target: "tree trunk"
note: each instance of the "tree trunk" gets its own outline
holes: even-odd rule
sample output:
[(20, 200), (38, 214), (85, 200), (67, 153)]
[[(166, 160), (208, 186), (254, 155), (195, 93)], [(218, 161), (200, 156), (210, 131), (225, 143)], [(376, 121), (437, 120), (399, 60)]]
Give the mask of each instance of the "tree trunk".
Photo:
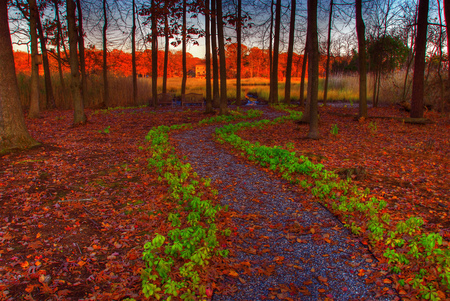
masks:
[(308, 0), (308, 34), (309, 38), (308, 49), (308, 55), (309, 59), (308, 66), (308, 95), (310, 106), (310, 125), (307, 137), (311, 139), (319, 139), (318, 120), (318, 84), (319, 80), (318, 76), (319, 64), (318, 33), (317, 22), (317, 0)]
[(295, 24), (296, 4), (296, 0), (292, 0), (291, 9), (290, 25), (289, 38), (288, 52), (287, 61), (286, 71), (285, 90), (285, 103), (290, 104), (291, 102), (291, 98), (290, 94), (291, 90), (291, 78), (293, 59), (293, 50), (294, 42)]
[(224, 26), (223, 22), (222, 9), (222, 0), (217, 0), (217, 19), (218, 39), (219, 47), (220, 69), (220, 112), (219, 110), (220, 115), (224, 115), (228, 113), (227, 104), (227, 97), (226, 68), (225, 49), (224, 32), (223, 28)]
[(377, 96), (378, 77), (378, 71), (376, 66), (375, 65), (375, 69), (373, 73), (374, 81), (373, 88), (373, 92), (372, 103), (373, 107), (375, 107), (375, 103)]
[(273, 98), (272, 100), (273, 92), (272, 78), (273, 70), (273, 31), (274, 15), (273, 8), (274, 4), (274, 0), (271, 0), (271, 12), (270, 19), (271, 17), (269, 36), (269, 75), (270, 81), (269, 88), (270, 86), (269, 93), (269, 100), (268, 98), (269, 103), (273, 103)]
[(366, 59), (366, 52), (365, 29), (365, 25), (362, 16), (362, 0), (356, 0), (356, 22), (358, 43), (359, 61), (359, 117), (367, 118), (367, 82)]
[(212, 87), (211, 86), (211, 47), (210, 24), (210, 17), (209, 4), (209, 0), (205, 0), (205, 38), (206, 56), (205, 54), (206, 62), (206, 113), (212, 113), (213, 111), (212, 101), (211, 94)]
[(218, 47), (217, 46), (216, 31), (217, 27), (216, 16), (216, 0), (211, 0), (211, 37), (212, 55), (213, 77), (213, 98), (212, 100), (214, 108), (220, 108), (219, 81), (219, 67), (217, 55), (217, 51)]
[(68, 24), (69, 44), (70, 52), (70, 58), (69, 58), (71, 70), (71, 92), (73, 101), (74, 113), (74, 118), (73, 125), (84, 124), (86, 121), (86, 116), (84, 112), (84, 106), (82, 97), (81, 92), (81, 84), (79, 76), (79, 67), (77, 51), (78, 33), (77, 34), (75, 11), (76, 8), (73, 0), (67, 0), (66, 3), (67, 18)]
[[(167, 93), (167, 87), (168, 67), (169, 47), (169, 30), (168, 15), (167, 17), (168, 11), (168, 7), (166, 7), (165, 10), (164, 21), (165, 25), (164, 30), (165, 42), (164, 63), (163, 78), (162, 89), (162, 93)], [(166, 5), (169, 2), (165, 2)]]
[(132, 0), (132, 16), (133, 14), (132, 21), (132, 73), (133, 91), (133, 95), (132, 104), (137, 105), (137, 76), (136, 55), (136, 7), (135, 0)]
[(57, 0), (53, 0), (54, 5), (55, 9), (55, 17), (57, 25), (56, 49), (57, 53), (58, 68), (61, 87), (62, 89), (62, 95), (63, 99), (62, 100), (65, 105), (66, 101), (66, 90), (64, 77), (62, 68), (61, 47), (61, 39), (62, 33), (61, 24), (59, 16), (59, 1)]
[(330, 69), (330, 59), (331, 53), (330, 55), (331, 41), (331, 32), (332, 26), (333, 6), (333, 0), (330, 0), (329, 22), (328, 32), (327, 47), (327, 53), (326, 70), (324, 86), (324, 90), (323, 103), (325, 106), (327, 102), (328, 86), (329, 77)]
[(186, 92), (187, 71), (186, 52), (186, 37), (187, 35), (186, 30), (187, 32), (186, 24), (187, 20), (186, 19), (186, 0), (183, 0), (183, 18), (182, 23), (183, 21), (182, 28), (182, 67), (183, 71), (182, 78), (182, 82), (181, 93), (183, 98)]
[(411, 110), (410, 114), (411, 118), (423, 118), (424, 94), (424, 79), (425, 61), (427, 38), (427, 24), (429, 4), (429, 0), (419, 0), (419, 7), (417, 24), (417, 34), (415, 46), (415, 60), (414, 64), (413, 87), (411, 103)]
[(10, 32), (8, 20), (7, 1), (2, 0), (0, 3), (0, 155), (12, 149), (24, 149), (38, 144), (30, 135), (27, 130), (19, 98), (19, 90), (17, 82)]
[(281, 0), (277, 0), (276, 4), (275, 21), (275, 34), (274, 39), (273, 64), (271, 76), (271, 87), (272, 85), (271, 94), (272, 92), (271, 99), (271, 103), (278, 103), (278, 68), (279, 46), (280, 39), (281, 7)]
[(37, 14), (38, 14), (37, 9), (36, 0), (29, 0), (29, 7), (30, 11), (29, 22), (31, 42), (31, 58), (32, 56), (31, 65), (31, 86), (30, 99), (29, 118), (39, 118), (40, 116), (39, 86), (39, 74), (38, 55), (37, 34), (36, 30)]
[(103, 32), (102, 31), (103, 37), (103, 82), (104, 86), (103, 97), (103, 104), (107, 107), (109, 107), (109, 89), (108, 78), (107, 49), (107, 31), (108, 27), (107, 6), (107, 1), (103, 0), (103, 15), (104, 19)]
[[(444, 13), (446, 25), (447, 39), (447, 53), (450, 54), (450, 12), (450, 0), (444, 0), (443, 7), (444, 5)], [(449, 87), (450, 85), (450, 66), (448, 69), (448, 75)]]
[[(304, 52), (302, 64), (302, 72), (301, 77), (300, 90), (299, 105), (301, 106), (305, 106), (304, 91), (305, 83), (306, 71), (308, 56), (307, 47), (308, 41), (308, 37), (306, 37), (306, 40)], [(306, 114), (306, 109), (305, 112)]]
[(237, 35), (237, 68), (236, 89), (236, 97), (237, 105), (241, 107), (241, 70), (242, 48), (242, 39), (241, 35), (242, 21), (241, 11), (242, 7), (242, 0), (238, 0), (237, 17), (236, 29)]
[(44, 72), (45, 85), (46, 95), (46, 102), (43, 108), (55, 109), (56, 106), (54, 97), (50, 70), (49, 63), (48, 54), (46, 46), (46, 39), (45, 39), (39, 13), (37, 13), (36, 18), (41, 50), (43, 62)]
[(87, 77), (86, 73), (85, 52), (84, 39), (83, 20), (83, 16), (82, 11), (81, 4), (80, 0), (77, 0), (76, 3), (77, 3), (78, 21), (78, 45), (80, 60), (81, 81), (82, 93), (83, 102), (86, 106), (87, 104), (87, 100), (85, 96), (87, 92)]
[(158, 46), (157, 39), (158, 35), (157, 26), (157, 17), (156, 2), (157, 1), (153, 0), (151, 2), (152, 14), (151, 12), (152, 34), (152, 103), (153, 107), (157, 108), (157, 91), (158, 63)]

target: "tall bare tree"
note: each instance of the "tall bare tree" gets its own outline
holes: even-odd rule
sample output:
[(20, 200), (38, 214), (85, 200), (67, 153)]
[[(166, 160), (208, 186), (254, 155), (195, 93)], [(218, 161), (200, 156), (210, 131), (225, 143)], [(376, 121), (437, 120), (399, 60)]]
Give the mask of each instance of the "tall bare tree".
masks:
[(273, 53), (273, 60), (272, 58), (273, 64), (271, 74), (271, 78), (270, 83), (271, 87), (270, 91), (271, 95), (270, 98), (270, 102), (274, 103), (278, 103), (278, 64), (279, 50), (280, 38), (281, 16), (281, 0), (277, 0), (276, 4), (275, 15), (275, 29)]
[(333, 9), (333, 0), (330, 0), (329, 19), (328, 29), (327, 48), (327, 53), (326, 70), (324, 86), (324, 91), (323, 102), (326, 106), (327, 101), (328, 89), (328, 85), (330, 69), (330, 58), (331, 38), (332, 23)]
[(285, 102), (288, 104), (292, 103), (291, 102), (291, 98), (290, 94), (291, 90), (291, 79), (293, 54), (294, 40), (295, 26), (296, 4), (296, 0), (292, 0), (291, 7), (290, 27), (289, 32), (289, 36), (288, 53), (286, 70), (285, 89)]
[(132, 0), (132, 38), (131, 36), (132, 42), (131, 40), (132, 46), (132, 72), (133, 92), (133, 104), (137, 104), (137, 75), (136, 54), (136, 7), (135, 0)]
[[(308, 37), (306, 37), (305, 47), (304, 52), (302, 63), (302, 70), (300, 88), (299, 106), (305, 106), (304, 91), (305, 84), (306, 70), (308, 58), (307, 46), (308, 42)], [(305, 112), (306, 114), (308, 110), (305, 110)]]
[(40, 111), (39, 88), (39, 67), (38, 56), (37, 33), (37, 23), (38, 11), (37, 7), (36, 0), (28, 0), (29, 6), (29, 23), (31, 42), (31, 54), (32, 58), (31, 62), (32, 66), (31, 75), (31, 81), (30, 104), (29, 112), (28, 116), (31, 118), (40, 118)]
[(224, 29), (224, 25), (222, 11), (223, 7), (222, 6), (222, 0), (216, 0), (217, 8), (216, 10), (217, 14), (218, 45), (219, 50), (220, 68), (220, 104), (219, 111), (220, 115), (224, 115), (228, 113), (228, 108), (226, 74), (226, 67), (225, 50)]
[(17, 81), (10, 32), (8, 21), (7, 0), (0, 0), (0, 154), (8, 151), (12, 149), (24, 149), (38, 144), (30, 135), (26, 126), (19, 98), (19, 90)]
[(158, 64), (158, 45), (157, 41), (158, 35), (157, 21), (157, 17), (156, 0), (151, 0), (151, 19), (152, 37), (151, 39), (152, 51), (152, 103), (153, 107), (157, 108), (157, 86), (158, 68), (157, 70)]
[(417, 25), (417, 33), (415, 47), (415, 60), (414, 64), (413, 87), (411, 103), (411, 110), (410, 114), (411, 118), (423, 118), (423, 109), (424, 101), (423, 103), (424, 93), (424, 81), (425, 59), (426, 52), (428, 20), (429, 0), (419, 0), (419, 7)]
[(308, 48), (308, 95), (310, 107), (310, 122), (309, 131), (307, 137), (311, 139), (319, 139), (318, 118), (318, 86), (319, 78), (318, 79), (319, 64), (318, 31), (317, 22), (317, 0), (308, 0), (308, 35), (309, 40), (307, 44)]
[(213, 112), (212, 100), (211, 95), (212, 90), (211, 81), (211, 45), (210, 22), (210, 9), (209, 0), (205, 0), (205, 40), (206, 56), (205, 54), (206, 62), (206, 112), (209, 113)]
[(242, 35), (241, 37), (242, 31), (242, 0), (238, 0), (237, 7), (237, 20), (236, 24), (237, 42), (237, 68), (236, 89), (236, 95), (237, 105), (240, 106), (241, 104), (241, 76), (242, 70), (241, 72), (242, 48)]
[[(450, 56), (450, 0), (444, 0), (444, 13), (446, 25), (447, 39), (447, 52)], [(450, 66), (448, 69), (448, 75), (449, 87), (450, 85)]]
[(183, 98), (186, 92), (187, 71), (186, 51), (186, 47), (187, 41), (186, 42), (187, 34), (187, 28), (186, 24), (187, 20), (186, 21), (187, 15), (187, 5), (186, 0), (183, 0), (183, 7), (182, 28), (182, 67), (183, 71), (182, 78), (182, 82), (181, 93)]
[(168, 21), (169, 5), (168, 7), (169, 2), (165, 0), (164, 9), (164, 30), (165, 46), (164, 57), (163, 78), (162, 93), (167, 93), (167, 86), (168, 68), (169, 48), (169, 37), (170, 39), (169, 32), (169, 19)]
[(37, 26), (39, 38), (43, 64), (44, 70), (45, 89), (46, 93), (46, 101), (44, 107), (52, 109), (56, 108), (52, 85), (50, 68), (49, 63), (47, 48), (47, 42), (45, 36), (44, 38), (44, 33), (39, 12), (37, 9), (36, 22), (37, 20)]
[(83, 103), (86, 104), (86, 98), (85, 96), (87, 92), (87, 76), (86, 71), (85, 48), (84, 40), (83, 17), (83, 11), (81, 6), (81, 2), (80, 0), (76, 0), (78, 17), (78, 45), (80, 60), (80, 64), (81, 82)]
[(355, 0), (356, 12), (356, 26), (358, 42), (358, 46), (359, 64), (358, 62), (359, 70), (359, 117), (367, 118), (367, 82), (366, 51), (365, 30), (365, 26), (362, 15), (362, 0)]
[(211, 42), (212, 52), (211, 56), (212, 56), (213, 90), (213, 98), (212, 100), (214, 108), (220, 108), (219, 79), (219, 67), (217, 55), (217, 36), (216, 32), (217, 32), (216, 4), (216, 0), (211, 0)]
[[(58, 70), (62, 91), (62, 97), (64, 102), (65, 102), (66, 96), (66, 89), (64, 77), (62, 67), (61, 46), (61, 42), (62, 32), (61, 24), (59, 14), (59, 7), (60, 1), (58, 0), (52, 0), (55, 10), (55, 17), (57, 29), (56, 38), (56, 52), (58, 64)], [(63, 41), (62, 41), (63, 44), (65, 42)]]
[(109, 92), (108, 73), (107, 52), (107, 34), (108, 26), (107, 5), (107, 0), (102, 0), (103, 16), (104, 20), (102, 32), (103, 50), (102, 49), (103, 59), (103, 83), (104, 87), (103, 94), (103, 103), (107, 108), (109, 105)]
[(78, 34), (76, 26), (76, 21), (75, 12), (76, 6), (74, 0), (66, 0), (66, 5), (68, 28), (69, 40), (70, 56), (69, 60), (71, 69), (71, 92), (73, 101), (74, 113), (74, 119), (73, 124), (76, 125), (85, 123), (87, 119), (84, 110), (84, 105), (81, 93), (81, 85), (79, 73), (79, 66), (77, 48), (78, 38)]

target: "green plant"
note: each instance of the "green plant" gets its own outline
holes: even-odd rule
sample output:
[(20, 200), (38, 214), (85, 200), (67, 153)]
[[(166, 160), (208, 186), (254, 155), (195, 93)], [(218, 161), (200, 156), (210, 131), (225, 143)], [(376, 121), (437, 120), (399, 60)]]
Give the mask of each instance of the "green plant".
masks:
[(107, 126), (105, 129), (97, 131), (99, 132), (97, 133), (109, 134), (110, 132), (110, 126)]
[(337, 136), (338, 134), (338, 128), (337, 124), (333, 124), (333, 125), (330, 132), (331, 132), (332, 135)]
[(377, 126), (376, 122), (372, 122), (372, 120), (368, 125), (368, 127), (372, 135), (375, 135), (377, 131)]

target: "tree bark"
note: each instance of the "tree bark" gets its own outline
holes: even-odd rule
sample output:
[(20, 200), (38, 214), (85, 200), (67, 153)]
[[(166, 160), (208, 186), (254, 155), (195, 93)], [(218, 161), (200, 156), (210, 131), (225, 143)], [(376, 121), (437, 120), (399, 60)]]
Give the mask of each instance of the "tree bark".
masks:
[(205, 38), (206, 56), (205, 54), (206, 62), (206, 113), (212, 113), (213, 111), (212, 101), (211, 94), (212, 90), (211, 83), (211, 45), (210, 22), (210, 15), (209, 0), (205, 0)]
[[(164, 20), (165, 25), (164, 29), (165, 43), (164, 64), (163, 77), (162, 89), (162, 93), (167, 93), (167, 87), (168, 67), (169, 47), (169, 30), (168, 15), (167, 17), (168, 12), (168, 8), (166, 5), (165, 9)], [(169, 2), (165, 2), (165, 6), (167, 3)]]
[(158, 63), (158, 46), (157, 39), (158, 35), (157, 24), (157, 17), (156, 0), (151, 0), (151, 6), (152, 12), (151, 10), (152, 36), (152, 91), (152, 106), (156, 108), (157, 106), (157, 93)]
[(324, 90), (323, 103), (325, 106), (327, 102), (328, 86), (329, 77), (330, 69), (330, 61), (331, 35), (332, 25), (333, 5), (333, 0), (330, 0), (329, 22), (328, 32), (327, 47), (327, 53), (326, 70), (324, 86)]
[(242, 39), (241, 35), (242, 23), (242, 18), (241, 14), (242, 6), (242, 0), (238, 0), (237, 15), (236, 31), (237, 33), (237, 68), (236, 89), (236, 96), (237, 106), (241, 106), (241, 69), (242, 49)]
[(56, 107), (55, 102), (52, 84), (51, 78), (51, 74), (49, 64), (48, 54), (46, 46), (46, 41), (43, 30), (38, 9), (37, 11), (36, 19), (37, 21), (37, 26), (39, 37), (42, 56), (43, 65), (44, 69), (45, 89), (46, 93), (46, 102), (44, 108), (54, 109)]
[(280, 41), (281, 11), (281, 0), (277, 0), (276, 4), (275, 19), (275, 33), (274, 37), (273, 64), (271, 75), (271, 87), (272, 85), (271, 94), (272, 92), (271, 99), (271, 103), (278, 103), (278, 68), (279, 46)]
[(26, 127), (25, 121), (19, 98), (19, 90), (17, 82), (10, 32), (8, 20), (7, 1), (1, 0), (0, 3), (0, 155), (12, 149), (24, 149), (38, 144), (30, 135)]
[(223, 28), (224, 26), (223, 22), (222, 9), (222, 0), (217, 0), (217, 20), (218, 38), (219, 48), (220, 70), (220, 107), (219, 114), (224, 115), (228, 113), (227, 100), (226, 65), (225, 53), (225, 49), (224, 32)]
[(269, 88), (270, 86), (269, 93), (269, 103), (273, 103), (273, 98), (272, 100), (273, 92), (272, 78), (273, 70), (273, 31), (274, 15), (273, 8), (274, 4), (274, 0), (271, 0), (271, 13), (270, 18), (271, 18), (269, 34), (269, 75), (270, 81)]
[(132, 101), (134, 105), (137, 105), (137, 76), (136, 55), (136, 7), (135, 0), (132, 0), (132, 16), (133, 14), (132, 21), (132, 72), (133, 94), (132, 98), (133, 97)]
[(57, 53), (58, 69), (61, 87), (62, 89), (62, 93), (63, 103), (67, 102), (66, 101), (66, 89), (64, 77), (62, 68), (61, 47), (61, 40), (62, 32), (60, 19), (59, 14), (59, 1), (57, 0), (53, 0), (53, 2), (55, 9), (55, 16), (57, 27), (56, 48)]
[(183, 71), (182, 78), (182, 82), (181, 93), (183, 98), (186, 92), (187, 71), (186, 52), (186, 37), (187, 35), (186, 30), (187, 32), (186, 23), (186, 10), (187, 3), (186, 5), (186, 0), (183, 0), (183, 18), (182, 23), (183, 21), (182, 28), (182, 67)]
[(290, 94), (291, 90), (291, 78), (293, 59), (294, 34), (295, 32), (295, 24), (296, 4), (296, 0), (292, 0), (291, 9), (290, 25), (289, 38), (288, 52), (287, 61), (286, 71), (285, 88), (285, 103), (290, 104), (291, 102), (291, 98)]
[(419, 7), (417, 24), (417, 34), (415, 46), (415, 60), (414, 65), (413, 86), (411, 103), (411, 107), (410, 118), (422, 118), (423, 114), (424, 100), (423, 102), (424, 94), (424, 79), (425, 61), (427, 38), (427, 25), (429, 4), (429, 0), (419, 0)]
[(80, 0), (77, 0), (76, 3), (77, 3), (78, 21), (78, 45), (80, 60), (81, 82), (83, 103), (87, 106), (87, 101), (85, 96), (87, 92), (87, 77), (86, 73), (85, 52), (84, 38), (83, 21), (83, 16), (82, 11), (81, 4)]
[(39, 74), (38, 55), (37, 34), (37, 30), (36, 26), (37, 22), (37, 7), (36, 0), (28, 0), (30, 12), (29, 19), (29, 23), (31, 42), (31, 70), (31, 81), (30, 104), (28, 118), (40, 118), (40, 111), (39, 88)]
[(356, 0), (356, 23), (358, 43), (359, 65), (359, 117), (367, 118), (367, 88), (366, 53), (365, 28), (365, 25), (362, 16), (362, 0)]
[(70, 52), (70, 58), (69, 58), (71, 70), (71, 92), (73, 101), (74, 113), (74, 118), (73, 125), (83, 124), (87, 121), (86, 116), (84, 112), (84, 105), (81, 93), (81, 84), (79, 74), (79, 67), (77, 51), (78, 34), (76, 26), (76, 22), (75, 11), (76, 8), (74, 0), (67, 0), (66, 3), (67, 18), (68, 24), (69, 44)]
[[(300, 87), (299, 106), (305, 106), (304, 91), (305, 83), (306, 71), (308, 56), (307, 48), (308, 42), (308, 37), (306, 37), (305, 47), (304, 52), (302, 64), (302, 70)], [(306, 114), (306, 109), (305, 112)]]
[(310, 106), (310, 125), (307, 137), (311, 139), (319, 139), (318, 120), (318, 84), (319, 80), (318, 76), (319, 64), (318, 33), (317, 22), (317, 0), (308, 0), (308, 34), (309, 38), (308, 49), (308, 55), (309, 59), (308, 64), (308, 95)]
[(217, 38), (216, 31), (217, 27), (216, 8), (216, 0), (211, 0), (211, 37), (212, 55), (213, 77), (213, 98), (212, 100), (214, 109), (220, 107), (219, 72), (219, 67), (217, 55)]
[(103, 104), (107, 107), (109, 107), (109, 91), (108, 74), (107, 53), (107, 31), (108, 27), (107, 6), (107, 1), (103, 0), (102, 5), (103, 3), (103, 13), (104, 21), (102, 34), (103, 46), (103, 82), (104, 86), (103, 97)]
[[(444, 0), (443, 7), (444, 5), (444, 13), (446, 25), (447, 39), (447, 53), (450, 54), (450, 12), (450, 0)], [(450, 85), (450, 68), (448, 68), (448, 75), (449, 87)]]

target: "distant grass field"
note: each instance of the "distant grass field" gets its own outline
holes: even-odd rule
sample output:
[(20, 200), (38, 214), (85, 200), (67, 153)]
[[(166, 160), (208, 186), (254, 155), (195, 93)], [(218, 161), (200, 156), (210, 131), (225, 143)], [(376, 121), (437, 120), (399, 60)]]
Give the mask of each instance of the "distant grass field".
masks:
[[(151, 96), (151, 78), (138, 78), (138, 95), (136, 104), (132, 100), (132, 77), (125, 77), (109, 76), (110, 96), (109, 107), (123, 106), (144, 105), (150, 102)], [(358, 85), (359, 81), (358, 76), (346, 75), (332, 75), (329, 80), (328, 101), (333, 102), (339, 101), (352, 102), (357, 102), (359, 93)], [(88, 77), (87, 90), (85, 94), (85, 107), (93, 108), (102, 103), (103, 91), (103, 84), (102, 77), (98, 75), (92, 75)], [(247, 78), (242, 80), (241, 93), (243, 99), (248, 92), (257, 93), (259, 98), (267, 100), (269, 95), (269, 78)], [(57, 107), (61, 109), (72, 109), (72, 103), (69, 88), (69, 77), (67, 73), (65, 80), (66, 91), (64, 91), (58, 77), (53, 75), (53, 87)], [(395, 80), (384, 80), (380, 95), (380, 102), (393, 102), (398, 101), (400, 83), (402, 76), (398, 76)], [(29, 107), (29, 75), (18, 74), (18, 79), (22, 105), (25, 109)], [(201, 78), (188, 78), (186, 92), (200, 93), (206, 96), (206, 80)], [(167, 91), (177, 97), (181, 95), (181, 78), (169, 78), (167, 82)], [(300, 92), (300, 78), (293, 78), (291, 86), (291, 100), (298, 101)], [(236, 100), (236, 79), (228, 79), (227, 84), (227, 94), (229, 99)], [(284, 93), (285, 83), (280, 81), (278, 85), (278, 97), (280, 102), (284, 102)], [(323, 93), (324, 79), (320, 78), (319, 83), (319, 101), (323, 100)], [(368, 100), (371, 101), (372, 91), (372, 81), (369, 75), (368, 88)], [(43, 78), (41, 76), (41, 100), (44, 99), (45, 93)], [(158, 78), (158, 93), (162, 92), (162, 78)], [(307, 87), (305, 82), (305, 98)]]

